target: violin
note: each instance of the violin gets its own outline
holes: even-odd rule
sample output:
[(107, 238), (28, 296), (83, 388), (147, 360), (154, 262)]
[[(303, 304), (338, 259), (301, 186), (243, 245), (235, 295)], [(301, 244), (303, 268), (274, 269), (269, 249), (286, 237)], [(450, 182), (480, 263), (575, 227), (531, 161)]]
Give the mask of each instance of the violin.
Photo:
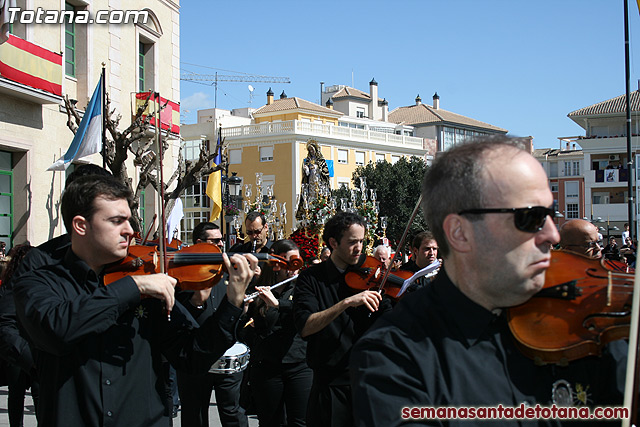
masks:
[[(350, 288), (358, 291), (371, 290), (379, 290), (382, 284), (383, 278), (387, 269), (383, 262), (371, 256), (362, 256), (358, 263), (354, 266), (349, 268), (345, 275), (345, 281)], [(411, 277), (413, 273), (409, 271), (398, 270), (398, 271), (389, 272), (386, 281), (386, 285), (384, 288), (384, 293), (394, 299), (399, 299), (398, 295), (405, 280)]]
[(602, 258), (593, 258), (565, 250), (552, 251), (551, 266), (547, 269), (544, 287), (526, 303), (508, 309), (507, 315), (510, 328), (519, 350), (538, 364), (554, 363), (563, 366), (571, 361), (591, 355), (599, 355), (604, 345), (612, 341), (627, 338), (629, 334), (634, 275), (620, 270), (621, 266), (616, 264), (612, 265)]
[[(218, 283), (224, 272), (223, 256), (219, 246), (207, 243), (198, 243), (191, 246), (167, 253), (167, 268), (165, 272), (178, 280), (178, 284), (182, 290), (201, 290), (213, 287)], [(126, 276), (135, 275), (153, 274), (161, 272), (161, 261), (157, 250), (154, 246), (138, 245), (131, 245), (127, 256), (117, 263), (105, 267), (104, 282), (107, 285)], [(283, 268), (294, 271), (300, 269), (303, 264), (302, 258), (293, 256), (288, 260), (276, 255), (272, 255), (261, 253), (257, 253), (253, 254), (260, 261), (278, 264)], [(233, 252), (227, 255), (232, 256)]]

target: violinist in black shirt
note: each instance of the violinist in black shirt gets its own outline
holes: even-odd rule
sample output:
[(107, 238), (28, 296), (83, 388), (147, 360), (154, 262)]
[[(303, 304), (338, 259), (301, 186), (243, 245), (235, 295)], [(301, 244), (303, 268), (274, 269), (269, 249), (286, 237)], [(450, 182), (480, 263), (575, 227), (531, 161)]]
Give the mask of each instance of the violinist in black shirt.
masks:
[(174, 298), (175, 279), (163, 274), (128, 276), (104, 287), (102, 276), (103, 266), (121, 260), (127, 253), (133, 231), (129, 223), (131, 191), (112, 177), (88, 176), (78, 179), (67, 187), (62, 198), (62, 216), (70, 236), (71, 246), (60, 261), (23, 274), (13, 288), (19, 323), (26, 331), (35, 348), (36, 367), (41, 385), (41, 395), (39, 411), (41, 426), (169, 426), (170, 419), (163, 402), (164, 386), (161, 370), (161, 359), (163, 355), (175, 366), (195, 372), (207, 370), (235, 341), (235, 330), (240, 315), (245, 290), (258, 262), (252, 255), (223, 258), (230, 275), (226, 297), (215, 315), (199, 327), (192, 317)]
[(377, 316), (369, 313), (378, 313), (382, 299), (379, 293), (369, 290), (359, 292), (351, 290), (344, 281), (344, 273), (349, 267), (357, 264), (362, 253), (365, 234), (365, 220), (355, 213), (340, 212), (328, 220), (324, 228), (323, 241), (333, 249), (328, 260), (310, 267), (300, 273), (294, 293), (293, 319), (301, 336), (307, 340), (307, 361), (314, 373), (313, 382), (307, 412), (307, 426), (352, 426), (351, 391), (349, 383), (348, 361), (352, 346)]
[[(456, 146), (439, 156), (424, 176), (422, 205), (430, 230), (434, 233), (444, 265), (433, 282), (400, 301), (391, 313), (386, 314), (355, 344), (351, 356), (351, 376), (356, 424), (362, 426), (424, 425), (494, 425), (505, 426), (530, 425), (519, 419), (500, 419), (491, 421), (465, 420), (454, 418), (412, 420), (410, 407), (446, 408), (502, 406), (509, 408), (544, 406), (589, 406), (621, 403), (621, 388), (617, 381), (615, 359), (609, 354), (577, 360), (565, 366), (539, 366), (518, 351), (506, 322), (505, 309), (526, 302), (543, 287), (546, 272), (551, 260), (551, 247), (559, 242), (559, 235), (552, 218), (555, 212), (546, 174), (537, 160), (506, 137), (484, 139)], [(534, 419), (534, 425), (562, 425), (563, 419)]]

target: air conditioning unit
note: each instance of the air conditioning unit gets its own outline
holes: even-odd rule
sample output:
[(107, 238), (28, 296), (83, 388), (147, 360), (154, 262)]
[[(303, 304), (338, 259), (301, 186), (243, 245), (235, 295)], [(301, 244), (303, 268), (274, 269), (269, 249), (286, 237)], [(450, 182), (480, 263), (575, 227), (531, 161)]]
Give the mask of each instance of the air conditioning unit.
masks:
[(620, 160), (620, 156), (616, 154), (611, 154), (613, 155), (609, 155), (609, 160), (611, 161)]

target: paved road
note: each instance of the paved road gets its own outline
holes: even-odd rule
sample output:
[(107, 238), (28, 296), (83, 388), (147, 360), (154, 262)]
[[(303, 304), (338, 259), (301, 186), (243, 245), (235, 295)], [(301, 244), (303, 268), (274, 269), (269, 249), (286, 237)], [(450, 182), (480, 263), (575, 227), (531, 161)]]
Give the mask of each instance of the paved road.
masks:
[[(8, 390), (6, 386), (4, 387), (0, 387), (0, 427), (9, 427), (7, 408), (7, 400)], [(29, 394), (25, 401), (25, 406), (24, 427), (37, 427), (34, 409), (33, 402)], [(214, 397), (212, 395), (212, 399), (209, 414), (210, 427), (221, 427), (220, 421), (218, 415)], [(249, 416), (249, 427), (258, 427), (258, 421), (255, 416)], [(179, 416), (174, 419), (174, 427), (181, 427), (180, 418)]]

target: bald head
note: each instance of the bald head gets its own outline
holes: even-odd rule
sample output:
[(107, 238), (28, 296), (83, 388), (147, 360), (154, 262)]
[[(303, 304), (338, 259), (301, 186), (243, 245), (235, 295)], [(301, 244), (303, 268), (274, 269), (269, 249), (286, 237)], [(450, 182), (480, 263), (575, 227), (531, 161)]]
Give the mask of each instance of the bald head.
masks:
[(593, 257), (599, 257), (601, 249), (598, 244), (598, 230), (596, 226), (586, 220), (578, 219), (574, 219), (565, 223), (560, 230), (560, 243), (561, 247), (566, 249)]

